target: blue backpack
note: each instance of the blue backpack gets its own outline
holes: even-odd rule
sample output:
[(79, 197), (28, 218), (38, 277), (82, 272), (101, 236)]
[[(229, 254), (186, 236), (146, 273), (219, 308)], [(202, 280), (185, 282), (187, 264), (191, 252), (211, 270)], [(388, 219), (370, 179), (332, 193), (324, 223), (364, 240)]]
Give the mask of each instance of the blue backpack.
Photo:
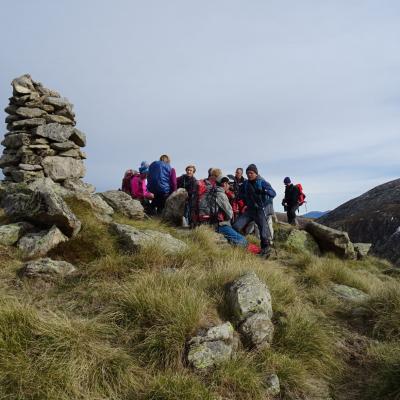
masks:
[(170, 183), (171, 167), (169, 164), (162, 161), (155, 161), (150, 164), (147, 179), (147, 187), (149, 191), (155, 194), (169, 194), (171, 189)]

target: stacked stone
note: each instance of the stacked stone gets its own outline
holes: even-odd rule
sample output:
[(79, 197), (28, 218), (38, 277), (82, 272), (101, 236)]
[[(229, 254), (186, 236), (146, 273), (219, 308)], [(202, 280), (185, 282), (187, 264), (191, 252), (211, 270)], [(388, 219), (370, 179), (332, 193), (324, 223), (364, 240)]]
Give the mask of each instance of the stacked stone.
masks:
[(83, 178), (85, 174), (85, 167), (83, 161), (87, 156), (79, 149), (87, 144), (85, 134), (75, 128), (75, 117), (72, 104), (58, 93), (44, 87), (41, 83), (33, 81), (29, 75), (24, 75), (12, 81), (13, 95), (9, 100), (9, 104), (5, 111), (8, 115), (6, 119), (8, 133), (1, 143), (5, 148), (0, 163), (6, 181), (19, 182), (30, 182), (39, 178), (48, 177), (54, 181), (61, 183), (66, 180)]

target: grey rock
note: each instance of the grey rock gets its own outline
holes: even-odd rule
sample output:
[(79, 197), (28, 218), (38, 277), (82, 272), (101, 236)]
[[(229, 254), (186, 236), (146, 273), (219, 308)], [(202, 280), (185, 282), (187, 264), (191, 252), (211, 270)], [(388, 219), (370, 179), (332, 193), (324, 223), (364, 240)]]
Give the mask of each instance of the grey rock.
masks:
[(46, 124), (46, 120), (43, 118), (31, 118), (29, 119), (24, 119), (17, 121), (11, 123), (11, 126), (12, 130), (16, 130), (22, 128), (27, 128), (27, 129), (36, 127), (42, 125)]
[(56, 142), (63, 142), (68, 141), (74, 129), (72, 126), (64, 125), (57, 123), (50, 123), (44, 126), (40, 126), (35, 130), (36, 135), (46, 138), (50, 139)]
[(30, 93), (35, 91), (32, 80), (29, 74), (26, 74), (14, 79), (11, 84), (13, 87), (13, 91), (14, 95), (19, 95), (30, 94)]
[(50, 145), (50, 143), (48, 139), (39, 137), (34, 137), (32, 141), (31, 139), (31, 144), (34, 145), (41, 144), (41, 145), (45, 144), (46, 145)]
[(76, 192), (83, 192), (93, 194), (96, 190), (95, 186), (91, 184), (87, 183), (84, 182), (79, 179), (68, 179), (63, 182), (63, 186), (67, 189)]
[(29, 233), (21, 238), (18, 243), (18, 247), (22, 252), (25, 257), (41, 257), (47, 254), (50, 250), (54, 248), (59, 244), (68, 240), (68, 238), (54, 225), (48, 232), (47, 230), (33, 233)]
[(116, 223), (112, 223), (110, 226), (113, 231), (117, 234), (121, 244), (127, 251), (134, 252), (138, 251), (144, 247), (155, 245), (167, 254), (175, 254), (183, 251), (187, 249), (187, 244), (175, 238), (169, 234), (151, 230), (140, 230), (129, 225), (120, 224)]
[(86, 171), (84, 165), (82, 161), (66, 157), (54, 156), (47, 156), (42, 161), (42, 165), (44, 169), (45, 175), (49, 177), (56, 182), (74, 178), (80, 178), (84, 177)]
[(81, 223), (73, 213), (63, 199), (53, 191), (48, 189), (44, 190), (40, 189), (33, 191), (28, 189), (18, 191), (6, 194), (2, 201), (2, 205), (6, 215), (10, 217), (13, 221), (28, 221), (39, 225), (50, 227), (56, 225), (63, 233), (69, 237), (75, 236), (80, 231)]
[(82, 132), (76, 128), (74, 128), (72, 133), (70, 137), (71, 142), (72, 141), (80, 147), (85, 147), (86, 145), (86, 135)]
[(9, 166), (13, 166), (18, 165), (20, 161), (20, 157), (15, 154), (3, 154), (0, 159), (0, 168), (3, 168)]
[(8, 124), (17, 121), (21, 119), (22, 118), (16, 115), (8, 115), (5, 119), (5, 123)]
[(21, 223), (16, 223), (4, 225), (0, 226), (0, 244), (6, 246), (11, 246), (15, 244), (25, 233), (33, 229), (33, 227), (31, 224), (24, 222), (19, 222)]
[(68, 140), (69, 141), (61, 142), (55, 142), (50, 144), (50, 147), (58, 151), (64, 151), (77, 148), (79, 147), (73, 142)]
[(326, 251), (330, 251), (334, 252), (338, 256), (347, 259), (355, 259), (356, 255), (353, 244), (351, 242), (347, 233), (325, 226), (315, 222), (308, 222), (305, 227), (306, 231), (310, 233), (318, 243), (321, 250)]
[(179, 226), (182, 224), (182, 218), (184, 215), (185, 205), (188, 198), (188, 194), (186, 190), (181, 188), (174, 192), (168, 197), (166, 201), (164, 211), (163, 209), (162, 219), (167, 222), (175, 224)]
[(47, 123), (56, 123), (66, 125), (75, 125), (75, 122), (72, 120), (64, 116), (53, 114), (48, 114), (44, 115), (44, 119), (45, 119)]
[(4, 147), (17, 149), (25, 145), (29, 145), (31, 140), (31, 136), (25, 133), (17, 133), (13, 134), (7, 135), (1, 143)]
[(58, 109), (60, 109), (66, 107), (72, 107), (72, 105), (67, 98), (63, 97), (57, 97), (47, 96), (43, 99), (45, 103), (53, 106)]
[(44, 174), (42, 170), (40, 171), (30, 171), (20, 169), (11, 171), (11, 176), (13, 181), (18, 183), (21, 182), (28, 182), (44, 177)]
[(25, 263), (23, 267), (19, 270), (19, 274), (21, 277), (50, 279), (59, 276), (66, 276), (72, 274), (77, 270), (75, 266), (65, 261), (59, 261), (53, 260), (49, 258), (43, 258)]
[(43, 169), (44, 168), (40, 165), (30, 164), (25, 164), (21, 163), (17, 166), (21, 169), (27, 171), (38, 171)]
[(264, 385), (266, 389), (266, 394), (269, 396), (276, 396), (280, 394), (280, 384), (279, 377), (275, 374), (270, 374), (266, 376), (266, 377)]
[(11, 176), (13, 172), (18, 170), (18, 167), (16, 166), (5, 166), (7, 167), (3, 167), (3, 173), (5, 177), (10, 177), (11, 180)]
[(356, 302), (362, 302), (368, 299), (369, 295), (364, 292), (360, 290), (355, 288), (340, 284), (332, 284), (332, 291), (340, 298), (347, 301)]
[(69, 149), (69, 150), (58, 153), (58, 156), (65, 157), (70, 157), (80, 159), (81, 157), (81, 151), (78, 149)]
[(230, 311), (238, 322), (241, 322), (245, 320), (253, 314), (262, 313), (266, 315), (271, 319), (272, 317), (272, 305), (270, 292), (266, 284), (262, 282), (254, 272), (248, 272), (237, 279), (231, 284), (228, 290), (228, 302), (230, 306)]
[(252, 347), (260, 348), (264, 348), (269, 347), (272, 342), (274, 330), (274, 326), (270, 318), (267, 314), (261, 313), (257, 313), (248, 317), (240, 326), (240, 331), (244, 336), (247, 343)]
[(315, 255), (320, 255), (320, 250), (318, 245), (312, 235), (305, 231), (296, 229), (293, 229), (286, 240), (286, 244), (288, 247), (296, 249), (303, 252)]
[(18, 107), (15, 105), (11, 105), (11, 104), (7, 106), (4, 110), (7, 114), (16, 114), (16, 111)]
[(144, 211), (143, 207), (139, 201), (131, 198), (131, 196), (124, 192), (115, 190), (110, 190), (112, 191), (107, 191), (100, 194), (105, 201), (113, 208), (115, 212), (121, 213), (123, 215), (133, 219), (144, 219)]
[(75, 114), (72, 109), (72, 104), (71, 106), (67, 106), (62, 109), (56, 110), (55, 113), (56, 115), (60, 115), (68, 118), (72, 120), (76, 119), (75, 118)]
[(39, 108), (21, 107), (20, 107), (15, 110), (15, 114), (16, 114), (21, 117), (26, 118), (37, 118), (42, 116), (46, 114), (47, 113), (43, 110)]
[(194, 337), (189, 341), (187, 358), (190, 365), (199, 370), (204, 370), (222, 363), (229, 360), (232, 356), (233, 352), (233, 326), (228, 322), (221, 325), (210, 328), (210, 329), (201, 331), (198, 336)]
[(353, 243), (354, 249), (357, 255), (357, 258), (360, 259), (364, 259), (368, 254), (371, 248), (372, 244), (370, 243)]

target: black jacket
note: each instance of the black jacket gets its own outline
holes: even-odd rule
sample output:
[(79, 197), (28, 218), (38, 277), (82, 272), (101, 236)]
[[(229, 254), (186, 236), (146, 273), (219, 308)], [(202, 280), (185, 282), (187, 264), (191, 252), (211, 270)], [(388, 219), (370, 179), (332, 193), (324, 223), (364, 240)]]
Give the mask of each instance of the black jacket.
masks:
[(183, 174), (183, 175), (177, 178), (177, 187), (186, 189), (190, 197), (193, 195), (196, 189), (196, 183), (197, 181), (195, 177), (189, 177), (185, 174)]
[(291, 184), (286, 186), (285, 191), (285, 197), (283, 202), (289, 207), (297, 206), (298, 204), (298, 197), (300, 192), (297, 186), (293, 184)]

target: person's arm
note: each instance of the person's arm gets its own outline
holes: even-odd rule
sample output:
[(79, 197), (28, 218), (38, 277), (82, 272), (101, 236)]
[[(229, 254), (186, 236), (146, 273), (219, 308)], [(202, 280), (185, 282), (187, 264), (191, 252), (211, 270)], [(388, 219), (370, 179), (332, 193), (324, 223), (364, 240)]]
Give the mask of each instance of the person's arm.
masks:
[(262, 192), (268, 195), (269, 198), (273, 198), (276, 196), (276, 192), (275, 191), (272, 187), (270, 183), (264, 180), (261, 181)]
[(177, 183), (176, 172), (174, 168), (172, 168), (171, 171), (170, 175), (170, 179), (171, 193), (172, 193), (177, 190)]
[(148, 199), (152, 199), (154, 198), (154, 194), (148, 191), (147, 186), (146, 180), (144, 178), (141, 182), (142, 187), (143, 197)]
[(231, 220), (233, 217), (233, 210), (229, 202), (229, 200), (226, 194), (224, 193), (218, 193), (216, 200), (219, 207), (225, 214), (227, 218), (227, 219)]

